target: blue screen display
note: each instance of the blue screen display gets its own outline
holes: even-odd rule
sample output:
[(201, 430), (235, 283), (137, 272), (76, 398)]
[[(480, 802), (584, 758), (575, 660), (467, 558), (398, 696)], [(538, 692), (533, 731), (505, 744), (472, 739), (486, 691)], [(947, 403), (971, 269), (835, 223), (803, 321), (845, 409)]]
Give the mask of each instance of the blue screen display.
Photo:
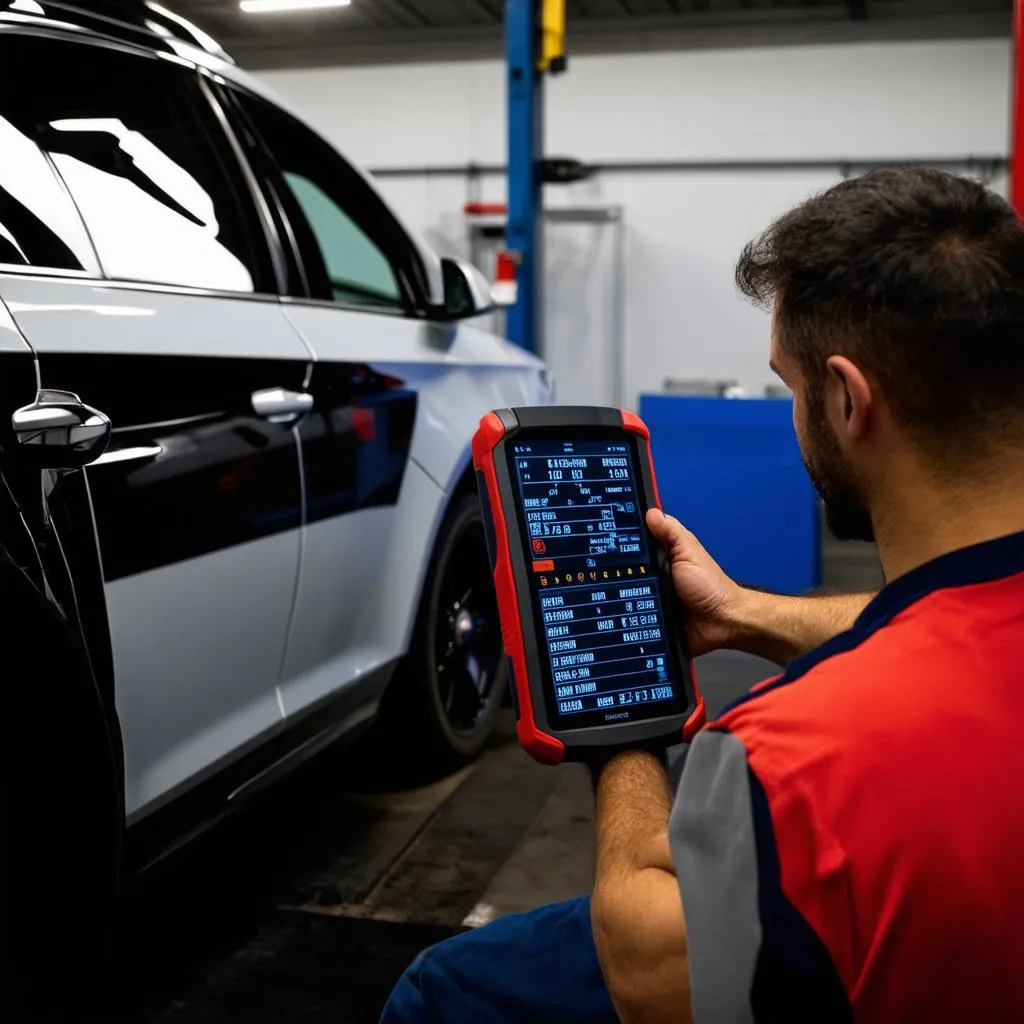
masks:
[(514, 443), (510, 451), (524, 542), (527, 546), (532, 601), (542, 630), (541, 656), (547, 660), (553, 692), (552, 709), (561, 728), (648, 718), (671, 712), (664, 705), (680, 696), (673, 674), (657, 568), (650, 555), (643, 507), (636, 485), (633, 448), (627, 440), (567, 440)]

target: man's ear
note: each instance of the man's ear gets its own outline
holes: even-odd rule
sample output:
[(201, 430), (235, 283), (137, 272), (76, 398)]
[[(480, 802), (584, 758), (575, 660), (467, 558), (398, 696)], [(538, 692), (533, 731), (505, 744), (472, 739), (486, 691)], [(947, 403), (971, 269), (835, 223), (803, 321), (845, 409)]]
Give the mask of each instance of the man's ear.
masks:
[(838, 437), (855, 442), (861, 440), (866, 435), (874, 410), (874, 396), (870, 382), (861, 369), (847, 357), (835, 355), (826, 360), (827, 376), (825, 386), (827, 412)]

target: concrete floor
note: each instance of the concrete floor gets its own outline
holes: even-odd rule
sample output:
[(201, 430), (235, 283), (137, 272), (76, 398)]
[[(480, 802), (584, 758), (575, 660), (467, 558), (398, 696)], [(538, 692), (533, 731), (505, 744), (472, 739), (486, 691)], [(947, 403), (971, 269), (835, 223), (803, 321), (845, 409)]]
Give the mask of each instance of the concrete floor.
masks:
[[(552, 770), (533, 763), (517, 746), (511, 714), (506, 712), (489, 751), (471, 768), (411, 790), (388, 784), (396, 767), (364, 745), (323, 757), (256, 805), (143, 877), (127, 896), (122, 939), (114, 963), (109, 1004), (82, 1014), (82, 1018), (136, 1024), (268, 1022), (359, 1024), (374, 1022), (397, 976), (423, 947), (494, 917), (589, 891), (593, 874), (592, 799), (587, 771), (575, 765)], [(769, 665), (725, 652), (700, 660), (699, 677), (713, 712), (771, 670)]]
[[(373, 1024), (397, 976), (423, 947), (503, 914), (588, 892), (593, 874), (592, 799), (587, 773), (577, 765), (551, 769), (534, 764), (518, 747), (510, 714), (506, 714), (488, 751), (476, 764), (453, 776), (411, 789), (395, 785), (395, 760), (365, 744), (322, 757), (249, 810), (157, 868), (135, 885), (127, 900), (122, 942), (114, 961), (110, 1004), (82, 1016), (116, 1024), (231, 1023)], [(773, 670), (773, 665), (724, 651), (699, 660), (696, 670), (712, 714)], [(825, 547), (825, 583), (837, 587), (876, 586), (879, 574), (870, 547)]]

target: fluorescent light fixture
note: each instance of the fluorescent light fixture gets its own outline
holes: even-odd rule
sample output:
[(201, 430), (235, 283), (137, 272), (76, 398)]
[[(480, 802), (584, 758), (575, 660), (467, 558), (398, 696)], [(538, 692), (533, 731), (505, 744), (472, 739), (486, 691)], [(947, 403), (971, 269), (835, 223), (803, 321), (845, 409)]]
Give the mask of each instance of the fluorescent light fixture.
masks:
[(239, 7), (243, 12), (252, 14), (294, 11), (348, 6), (352, 0), (240, 0)]

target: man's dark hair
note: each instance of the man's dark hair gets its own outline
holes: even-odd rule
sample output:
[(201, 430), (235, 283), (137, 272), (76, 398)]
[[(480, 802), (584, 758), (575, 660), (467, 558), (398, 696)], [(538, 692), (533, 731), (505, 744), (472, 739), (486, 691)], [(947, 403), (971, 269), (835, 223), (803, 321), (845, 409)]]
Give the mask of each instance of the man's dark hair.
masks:
[(797, 358), (812, 387), (820, 387), (829, 355), (844, 354), (877, 380), (893, 413), (923, 447), (967, 454), (1006, 441), (1020, 441), (1024, 424), (1024, 226), (1007, 201), (973, 181), (931, 169), (878, 169), (838, 184), (784, 215), (744, 249), (735, 274), (742, 293), (766, 306), (774, 302), (780, 347)]

